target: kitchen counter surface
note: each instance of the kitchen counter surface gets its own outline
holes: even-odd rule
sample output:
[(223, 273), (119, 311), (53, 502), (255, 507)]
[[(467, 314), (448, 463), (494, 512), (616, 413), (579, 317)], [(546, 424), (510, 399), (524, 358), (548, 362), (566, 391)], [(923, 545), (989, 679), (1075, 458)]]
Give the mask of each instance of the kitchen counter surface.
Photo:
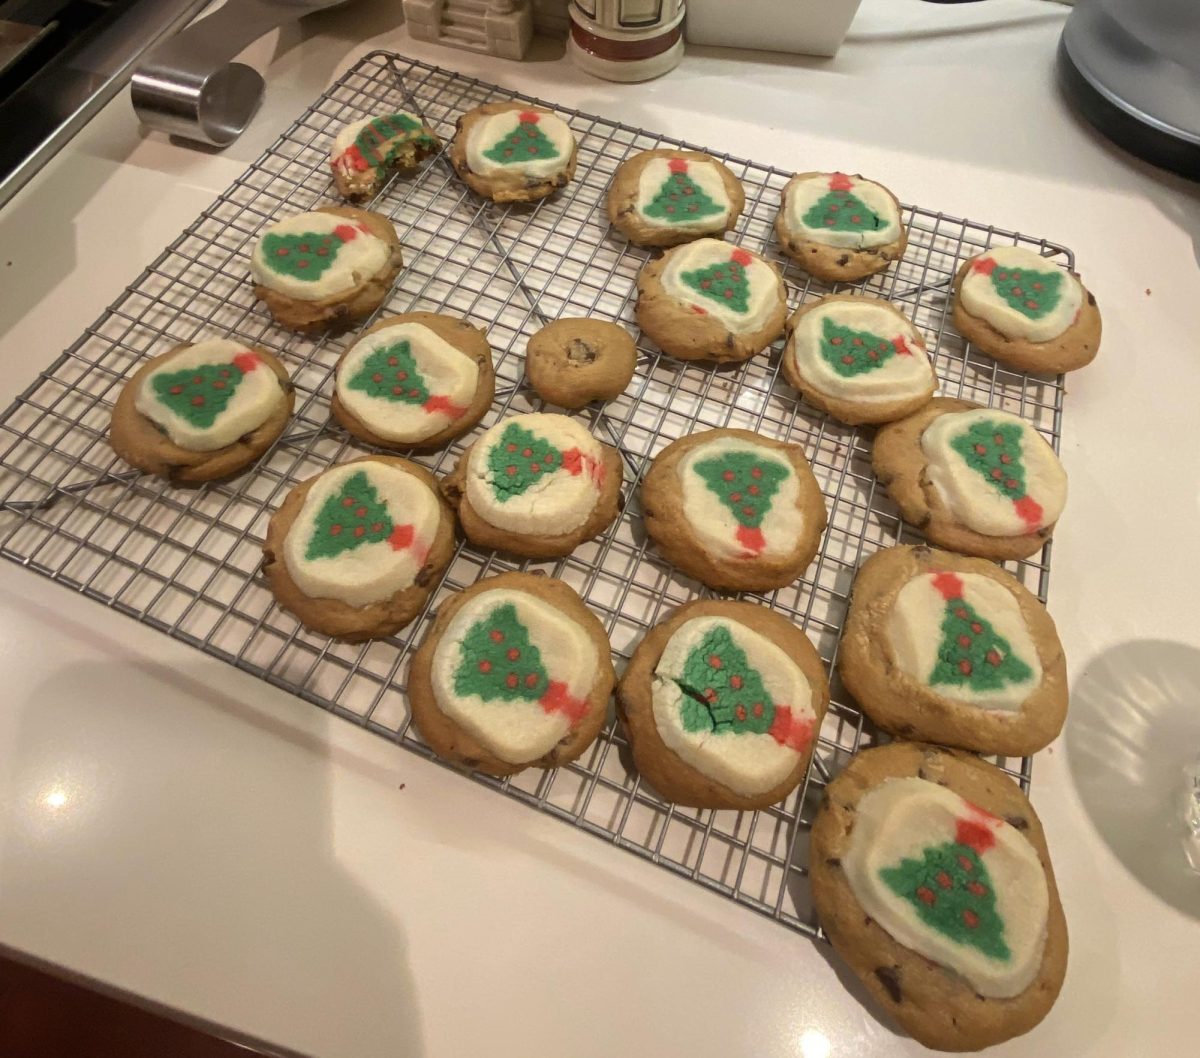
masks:
[[(830, 951), (730, 903), (470, 782), (8, 563), (0, 563), (0, 944), (16, 953), (280, 1049), (321, 1056), (610, 1055), (888, 1056), (922, 1051), (879, 1019)], [(258, 42), (247, 59), (268, 74), (270, 97), (245, 138), (222, 154), (197, 152), (140, 132), (124, 95), (115, 101), (0, 214), (0, 403), (6, 404), (337, 75), (378, 45), (564, 103), (784, 167), (876, 173), (906, 199), (1071, 245), (1105, 315), (1101, 358), (1070, 379), (1063, 451), (1073, 494), (1056, 539), (1051, 605), (1067, 651), (1074, 698), (1066, 734), (1036, 760), (1033, 800), (1047, 828), (1071, 932), (1071, 963), (1061, 1000), (1039, 1029), (994, 1054), (1122, 1057), (1195, 1050), (1194, 1000), (1200, 980), (1200, 877), (1185, 872), (1174, 819), (1183, 764), (1200, 750), (1200, 565), (1189, 559), (1200, 497), (1197, 330), (1200, 320), (1200, 192), (1107, 146), (1069, 114), (1053, 87), (1052, 59), (1064, 10), (1032, 0), (997, 0), (967, 13), (904, 0), (867, 0), (843, 52), (833, 61), (693, 48), (677, 72), (644, 86), (618, 86), (587, 78), (546, 41), (523, 66), (408, 40), (395, 1), (332, 10)]]

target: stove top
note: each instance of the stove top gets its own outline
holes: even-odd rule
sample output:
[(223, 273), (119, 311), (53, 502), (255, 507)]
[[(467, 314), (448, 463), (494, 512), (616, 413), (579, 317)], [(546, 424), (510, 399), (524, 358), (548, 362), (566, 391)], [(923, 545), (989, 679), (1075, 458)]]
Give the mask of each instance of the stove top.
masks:
[(0, 0), (0, 207), (127, 82), (141, 57), (161, 39), (178, 29), (207, 4), (207, 0)]

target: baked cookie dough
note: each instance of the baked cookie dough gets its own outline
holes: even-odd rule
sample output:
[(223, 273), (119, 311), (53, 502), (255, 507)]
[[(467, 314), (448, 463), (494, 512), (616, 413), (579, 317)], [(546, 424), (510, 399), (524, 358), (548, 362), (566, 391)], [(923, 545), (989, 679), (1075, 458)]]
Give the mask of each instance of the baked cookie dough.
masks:
[(850, 425), (883, 423), (901, 418), (921, 408), (932, 396), (938, 384), (921, 335), (903, 313), (884, 300), (853, 294), (832, 295), (800, 307), (789, 322), (790, 334), (781, 364), (785, 377), (813, 406)]
[(344, 329), (369, 316), (382, 304), (402, 266), (400, 242), (391, 221), (380, 214), (349, 207), (323, 207), (315, 211), (293, 215), (266, 228), (251, 253), (251, 272), (256, 283), (255, 293), (283, 328), (312, 335), (330, 329)]
[(824, 500), (802, 448), (739, 429), (721, 429), (699, 432), (673, 442), (656, 456), (644, 480), (641, 494), (646, 530), (666, 558), (683, 572), (714, 589), (729, 591), (763, 591), (785, 586), (798, 578), (814, 558), (828, 520)]
[(369, 117), (344, 126), (334, 140), (330, 161), (335, 184), (341, 196), (356, 202), (373, 198), (393, 173), (415, 170), (424, 158), (437, 152), (442, 147), (439, 139), (417, 114), (402, 111), (394, 113)]
[(902, 742), (860, 752), (829, 785), (812, 831), (810, 876), (816, 912), (834, 947), (878, 1003), (916, 1040), (928, 1047), (954, 1051), (981, 1049), (1029, 1031), (1044, 1018), (1056, 999), (1065, 975), (1068, 945), (1067, 930), (1042, 827), (1028, 799), (1002, 771), (970, 755), (923, 744)]
[(223, 338), (178, 346), (143, 365), (126, 383), (114, 406), (109, 437), (113, 449), (125, 461), (138, 469), (178, 482), (202, 482), (233, 474), (256, 461), (281, 434), (294, 408), (294, 390), (284, 366), (266, 350)]
[(333, 467), (295, 486), (268, 524), (262, 569), (277, 601), (311, 630), (350, 642), (387, 637), (417, 617), (454, 554), (454, 516), (438, 494), (436, 479), (422, 467), (398, 457), (368, 456)]
[(444, 602), (429, 633), (413, 656), (407, 686), (414, 724), (436, 755), (458, 766), (496, 776), (512, 775), (529, 767), (552, 768), (578, 758), (595, 739), (604, 724), (615, 677), (609, 641), (600, 622), (568, 585), (558, 579), (526, 573), (507, 573), (478, 582)]
[(809, 274), (828, 282), (853, 282), (880, 271), (904, 255), (908, 235), (901, 219), (899, 202), (888, 189), (857, 174), (807, 172), (795, 175), (784, 188), (781, 207), (775, 223), (776, 236), (784, 252)]
[(576, 139), (567, 123), (548, 110), (518, 102), (485, 104), (462, 115), (457, 121), (457, 131), (449, 153), (450, 160), (459, 176), (473, 191), (496, 202), (532, 202), (546, 197), (568, 184), (574, 175), (577, 153)]
[(596, 440), (582, 425), (563, 415), (543, 413), (515, 415), (493, 426), (468, 448), (442, 484), (443, 493), (457, 512), (466, 536), (475, 546), (497, 549), (525, 557), (549, 558), (565, 556), (606, 529), (618, 515), (623, 469), (619, 451)]
[(828, 683), (821, 659), (803, 632), (783, 617), (762, 606), (746, 602), (698, 600), (681, 607), (649, 632), (635, 651), (619, 686), (620, 714), (629, 737), (637, 771), (665, 800), (685, 806), (747, 810), (763, 808), (783, 800), (803, 780), (829, 699)]
[(1041, 603), (1021, 583), (994, 563), (924, 547), (896, 546), (876, 553), (863, 564), (856, 577), (838, 656), (839, 671), (845, 685), (874, 723), (899, 737), (933, 742), (989, 754), (1024, 757), (1042, 749), (1059, 734), (1066, 716), (1068, 697), (1065, 657), (1053, 621)]
[(1089, 365), (1098, 352), (1101, 335), (1101, 319), (1095, 298), (1083, 285), (1078, 276), (1027, 248), (1001, 245), (963, 263), (954, 281), (953, 322), (963, 337), (1002, 364), (1017, 371), (1057, 374)]
[(586, 319), (559, 319), (540, 329), (528, 341), (526, 356), (526, 373), (530, 384), (540, 397), (553, 404), (570, 409), (578, 409), (595, 400), (609, 400), (620, 395), (632, 379), (636, 367), (637, 351), (634, 340), (623, 327), (606, 321)]
[(786, 289), (777, 268), (760, 256), (718, 239), (703, 238), (669, 250), (661, 257), (646, 264), (638, 275), (637, 323), (668, 355), (684, 360), (706, 360), (721, 363), (745, 361), (763, 350), (782, 333), (787, 316)]
[(422, 450), (437, 449), (470, 430), (491, 407), (495, 386), (491, 352), (485, 332), (466, 321), (449, 316), (425, 312), (412, 312), (379, 320), (341, 356), (337, 365), (331, 407), (332, 416), (354, 436), (377, 447)]
[(646, 247), (669, 247), (704, 236), (720, 236), (734, 227), (744, 207), (745, 199), (743, 187), (726, 166), (707, 154), (666, 149), (643, 151), (626, 161), (616, 170), (607, 199), (609, 221), (635, 245)]
[(1051, 535), (1067, 498), (1067, 475), (1052, 448), (1031, 425), (1014, 415), (958, 399), (939, 397), (910, 416), (879, 428), (871, 455), (875, 473), (899, 508), (903, 518), (924, 534), (930, 543), (965, 554), (1000, 560), (1025, 558), (1037, 552)]

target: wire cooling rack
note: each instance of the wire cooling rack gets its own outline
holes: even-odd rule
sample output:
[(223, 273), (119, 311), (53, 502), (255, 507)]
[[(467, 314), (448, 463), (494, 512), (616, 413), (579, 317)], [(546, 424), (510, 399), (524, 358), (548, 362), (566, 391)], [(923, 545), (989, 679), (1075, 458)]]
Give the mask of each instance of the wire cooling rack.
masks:
[[(521, 563), (462, 544), (425, 613), (397, 637), (352, 647), (307, 632), (275, 603), (258, 572), (267, 520), (294, 484), (364, 448), (329, 420), (327, 400), (338, 355), (355, 337), (309, 339), (281, 331), (255, 301), (247, 271), (250, 251), (260, 229), (281, 216), (338, 200), (327, 170), (330, 142), (344, 123), (397, 109), (417, 110), (448, 141), (462, 111), (513, 95), (492, 85), (379, 51), (354, 66), (120, 295), (111, 307), (0, 416), (0, 553), (20, 564), (426, 756), (430, 754), (409, 722), (405, 688), (410, 655), (447, 594), (506, 569), (541, 569), (570, 583), (605, 623), (620, 668), (647, 629), (674, 607), (708, 592), (661, 560), (643, 531), (637, 486), (652, 457), (672, 440), (705, 428), (741, 427), (804, 445), (826, 498), (830, 523), (818, 557), (799, 582), (758, 598), (804, 627), (832, 671), (854, 571), (869, 553), (908, 537), (897, 511), (871, 475), (868, 434), (836, 424), (802, 403), (778, 376), (780, 344), (732, 372), (672, 361), (641, 337), (636, 378), (622, 397), (581, 413), (597, 437), (620, 448), (627, 468), (623, 515), (603, 537), (552, 563)], [(592, 316), (633, 324), (636, 275), (649, 256), (609, 230), (603, 206), (607, 187), (618, 164), (642, 149), (694, 146), (539, 100), (570, 123), (580, 143), (576, 179), (556, 197), (532, 206), (497, 206), (471, 195), (440, 155), (413, 178), (393, 180), (370, 205), (396, 222), (406, 263), (382, 312), (446, 311), (487, 327), (496, 358), (497, 400), (474, 434), (421, 462), (444, 473), (474, 436), (506, 415), (542, 408), (523, 380), (524, 341), (541, 325), (560, 316)], [(553, 771), (477, 781), (550, 813), (802, 932), (818, 936), (807, 877), (809, 827), (824, 785), (873, 734), (837, 680), (807, 780), (784, 803), (760, 812), (702, 811), (668, 806), (639, 781), (615, 719), (579, 761)], [(105, 442), (111, 409), (123, 382), (149, 357), (179, 343), (228, 335), (272, 350), (292, 370), (299, 406), (291, 426), (256, 467), (228, 481), (189, 490), (129, 470)], [(898, 304), (927, 337), (944, 393), (1012, 411), (1032, 422), (1058, 448), (1063, 384), (1014, 374), (973, 353), (950, 326), (947, 295), (959, 261), (997, 243), (1020, 243), (1070, 267), (1074, 259), (1060, 246), (917, 207), (903, 208), (910, 238), (905, 260), (858, 286)], [(781, 264), (792, 306), (829, 292), (779, 255), (771, 230), (781, 191), (792, 173), (710, 151), (725, 162), (746, 187), (748, 202), (733, 239)], [(1049, 545), (1038, 559), (1009, 567), (1044, 600), (1048, 585)], [(1029, 760), (999, 762), (1028, 789)]]

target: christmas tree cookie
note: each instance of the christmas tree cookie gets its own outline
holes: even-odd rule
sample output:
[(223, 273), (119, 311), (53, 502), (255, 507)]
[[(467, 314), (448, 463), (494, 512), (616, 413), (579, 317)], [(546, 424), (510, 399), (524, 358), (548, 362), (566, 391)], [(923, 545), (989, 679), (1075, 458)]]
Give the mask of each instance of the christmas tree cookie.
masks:
[(1076, 274), (1029, 248), (1003, 245), (991, 249), (963, 263), (956, 275), (953, 320), (959, 332), (979, 349), (1016, 371), (1056, 374), (1086, 366), (1097, 354), (1101, 335), (1101, 319), (1094, 295), (1087, 291)]
[(1040, 602), (1019, 581), (991, 562), (924, 547), (899, 546), (873, 554), (857, 573), (838, 655), (839, 670), (845, 685), (876, 725), (901, 737), (926, 740), (983, 753), (1017, 757), (1032, 754), (1052, 741), (1062, 729), (1068, 702), (1065, 659), (1053, 621)]
[(636, 767), (646, 781), (667, 801), (695, 807), (748, 809), (764, 807), (784, 799), (804, 777), (830, 694), (822, 662), (803, 632), (784, 618), (759, 605), (743, 602), (703, 600), (684, 605), (649, 633), (636, 650), (621, 682), (619, 696)]
[(574, 760), (592, 743), (603, 726), (615, 678), (608, 639), (601, 624), (569, 586), (559, 580), (523, 573), (508, 573), (479, 582), (444, 602), (428, 635), (413, 656), (407, 688), (415, 726), (435, 753), (452, 764), (500, 777), (531, 767), (551, 768)]
[(745, 361), (761, 351), (781, 334), (787, 315), (785, 289), (777, 268), (758, 255), (718, 239), (702, 238), (674, 248), (644, 266), (638, 276), (637, 322), (666, 354), (685, 360), (706, 360), (720, 363)]
[(465, 452), (443, 484), (444, 493), (458, 513), (465, 535), (478, 547), (494, 548), (527, 557), (544, 558), (564, 556), (605, 530), (617, 517), (623, 471), (618, 451), (596, 440), (581, 424), (563, 415), (537, 413), (512, 416), (491, 427)]
[(935, 398), (913, 415), (881, 427), (876, 436), (872, 456), (876, 475), (889, 492), (906, 520), (919, 527), (931, 543), (965, 554), (994, 559), (1025, 558), (1039, 550), (1051, 534), (1067, 500), (1066, 474), (1053, 450), (1034, 427), (1017, 416), (951, 398)]
[(674, 246), (706, 235), (719, 237), (734, 227), (744, 207), (744, 191), (740, 183), (724, 165), (707, 154), (663, 149), (642, 152), (623, 162), (615, 174), (606, 200), (610, 222), (636, 246)]
[(785, 586), (799, 577), (814, 557), (827, 521), (824, 501), (802, 449), (744, 430), (722, 429), (695, 433), (672, 443), (655, 458), (643, 481), (642, 498), (647, 532), (670, 562), (708, 586), (727, 591), (764, 590)]
[(391, 173), (414, 170), (424, 158), (439, 151), (441, 144), (435, 133), (415, 114), (402, 112), (373, 116), (345, 125), (334, 139), (330, 160), (335, 185), (343, 197), (356, 202), (372, 198), (379, 193)]
[(419, 615), (453, 555), (454, 517), (438, 494), (436, 479), (424, 468), (398, 457), (370, 456), (335, 466), (295, 486), (268, 524), (262, 570), (277, 601), (313, 631), (351, 642), (390, 636)]
[(277, 359), (265, 350), (226, 338), (179, 346), (146, 362), (126, 383), (114, 407), (109, 438), (115, 452), (134, 467), (179, 482), (200, 482), (231, 475), (256, 461), (281, 434), (293, 409), (294, 393), (287, 372)]
[(380, 448), (436, 449), (470, 430), (489, 408), (494, 394), (494, 374), (490, 350), (485, 332), (464, 320), (434, 313), (412, 312), (379, 320), (343, 354), (337, 365), (331, 415), (354, 436)]
[(457, 131), (449, 156), (458, 175), (476, 193), (500, 203), (535, 201), (546, 197), (567, 184), (573, 176), (576, 162), (577, 145), (570, 127), (552, 112), (518, 102), (486, 104), (465, 113), (458, 120)]
[(796, 175), (785, 187), (775, 229), (782, 250), (811, 275), (828, 282), (852, 282), (878, 272), (903, 256), (908, 238), (896, 198), (886, 187), (855, 174), (806, 172)]
[(303, 333), (318, 333), (331, 329), (343, 329), (370, 315), (382, 304), (403, 263), (399, 241), (392, 223), (383, 215), (349, 207), (324, 207), (315, 211), (293, 215), (266, 227), (252, 250), (250, 269), (256, 283), (255, 292), (281, 326)]
[(1005, 773), (971, 755), (920, 743), (899, 742), (860, 752), (828, 786), (810, 836), (811, 889), (819, 921), (837, 951), (875, 999), (914, 1039), (931, 1048), (958, 1051), (981, 1049), (1029, 1031), (1045, 1016), (1057, 997), (1065, 974), (1067, 950), (1066, 926), (1042, 827), (1026, 797)]
[(834, 295), (803, 305), (789, 321), (790, 335), (781, 365), (785, 376), (804, 396), (809, 403), (841, 421), (852, 425), (893, 421), (920, 409), (933, 395), (937, 382), (921, 336), (903, 313), (885, 301), (860, 295)]

